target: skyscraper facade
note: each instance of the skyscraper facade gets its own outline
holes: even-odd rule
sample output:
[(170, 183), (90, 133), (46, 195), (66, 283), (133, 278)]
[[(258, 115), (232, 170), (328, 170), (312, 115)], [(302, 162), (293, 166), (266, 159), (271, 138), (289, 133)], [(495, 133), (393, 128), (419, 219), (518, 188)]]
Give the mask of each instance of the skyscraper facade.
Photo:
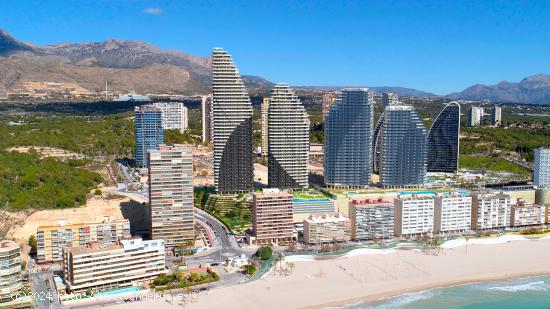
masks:
[(550, 148), (539, 148), (535, 150), (535, 155), (533, 169), (533, 176), (534, 174), (533, 183), (537, 188), (550, 188)]
[(262, 157), (266, 158), (268, 155), (268, 120), (269, 102), (269, 98), (263, 98), (263, 101), (261, 107), (261, 153)]
[(356, 188), (367, 187), (370, 182), (372, 167), (372, 145), (373, 123), (373, 101), (372, 94), (368, 89), (360, 88), (349, 88), (341, 91), (327, 116), (325, 124), (325, 146), (324, 177), (326, 186)]
[(428, 161), (427, 172), (438, 172), (453, 173), (458, 170), (459, 142), (460, 122), (460, 105), (456, 102), (449, 102), (435, 119), (428, 134)]
[(160, 144), (164, 143), (164, 136), (162, 114), (161, 109), (152, 105), (146, 105), (139, 107), (135, 107), (135, 141), (136, 149), (135, 156), (137, 165), (141, 167), (147, 167), (147, 151), (153, 149), (158, 149)]
[(213, 99), (211, 95), (201, 97), (201, 104), (202, 126), (202, 141), (203, 143), (212, 141), (212, 101)]
[(468, 111), (468, 126), (473, 127), (481, 124), (483, 116), (483, 109), (479, 107), (473, 106), (471, 106)]
[(253, 193), (253, 230), (256, 237), (256, 244), (264, 244), (277, 243), (280, 241), (285, 241), (287, 242), (292, 240), (293, 230), (292, 199), (292, 194), (275, 188), (265, 189), (260, 193)]
[(273, 89), (269, 100), (268, 117), (268, 183), (270, 187), (277, 188), (308, 188), (309, 137), (309, 119), (304, 107), (294, 92), (285, 84), (278, 84)]
[(172, 146), (161, 145), (158, 150), (151, 150), (148, 152), (149, 160), (149, 198), (151, 210), (151, 239), (163, 239), (164, 243), (167, 248), (175, 248), (189, 241), (194, 241), (194, 216), (193, 193), (193, 174), (192, 149), (178, 145)]
[(253, 190), (253, 162), (252, 121), (253, 111), (251, 102), (240, 75), (230, 55), (222, 49), (216, 48), (213, 52), (212, 60), (213, 82), (212, 128), (214, 149), (214, 184), (217, 192), (222, 194), (227, 193), (248, 192)]
[(382, 112), (374, 128), (373, 134), (372, 153), (372, 163), (373, 161), (372, 168), (374, 173), (379, 173), (380, 152), (381, 138), (380, 140), (381, 134), (381, 129), (384, 122), (384, 114), (385, 108), (391, 105), (399, 105), (399, 100), (397, 94), (391, 92), (389, 93), (382, 93), (381, 98), (381, 105)]
[(164, 130), (173, 129), (177, 130), (183, 133), (187, 130), (188, 126), (188, 110), (183, 103), (179, 102), (156, 102), (152, 105), (161, 109), (162, 113), (163, 128)]
[(495, 106), (493, 110), (493, 116), (492, 118), (494, 127), (495, 126), (500, 126), (502, 122), (502, 108), (499, 106)]
[(381, 129), (380, 168), (380, 180), (383, 187), (388, 188), (398, 188), (417, 187), (423, 185), (427, 167), (427, 133), (422, 121), (412, 106), (388, 106), (385, 111), (384, 123)]

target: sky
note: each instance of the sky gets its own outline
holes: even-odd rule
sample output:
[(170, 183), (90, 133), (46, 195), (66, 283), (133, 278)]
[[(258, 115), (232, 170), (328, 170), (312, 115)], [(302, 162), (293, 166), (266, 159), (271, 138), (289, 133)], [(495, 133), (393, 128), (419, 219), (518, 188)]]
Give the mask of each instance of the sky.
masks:
[(265, 0), (247, 1), (170, 1), (106, 0), (84, 1), (0, 0), (0, 27), (22, 41), (42, 45), (64, 42), (102, 41), (109, 38), (142, 40), (164, 49), (177, 50), (201, 56), (209, 56), (213, 47), (223, 47), (232, 55), (241, 73), (262, 76), (273, 82), (285, 82), (292, 85), (339, 86), (401, 86), (442, 94), (458, 91), (477, 83), (494, 84), (504, 80), (516, 82), (528, 76), (540, 73), (550, 73), (550, 0), (526, 1), (414, 1), (409, 0), (361, 1), (308, 1)]

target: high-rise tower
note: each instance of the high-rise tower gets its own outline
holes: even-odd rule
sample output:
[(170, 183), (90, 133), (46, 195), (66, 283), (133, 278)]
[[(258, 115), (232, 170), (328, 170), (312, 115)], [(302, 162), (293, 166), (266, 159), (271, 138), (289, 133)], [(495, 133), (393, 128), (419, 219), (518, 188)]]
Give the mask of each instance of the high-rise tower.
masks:
[(202, 126), (202, 141), (203, 143), (212, 141), (212, 95), (211, 95), (201, 97), (201, 104)]
[(355, 188), (367, 187), (370, 182), (372, 167), (372, 145), (373, 123), (373, 98), (368, 89), (361, 89), (351, 88), (342, 90), (329, 112), (325, 124), (325, 163), (324, 175), (326, 186)]
[(212, 122), (214, 153), (214, 184), (217, 192), (222, 194), (227, 193), (248, 192), (253, 190), (253, 168), (252, 119), (253, 111), (251, 102), (240, 75), (230, 55), (222, 49), (217, 48), (213, 50), (212, 62), (213, 80), (212, 85), (213, 89)]
[(261, 107), (261, 154), (264, 159), (268, 156), (268, 118), (269, 102), (269, 98), (265, 97), (263, 100)]
[(428, 134), (428, 161), (427, 172), (438, 172), (453, 173), (458, 170), (459, 142), (460, 122), (460, 105), (456, 102), (449, 102), (435, 119)]
[(135, 156), (137, 165), (143, 167), (147, 167), (147, 151), (153, 149), (158, 149), (159, 145), (164, 143), (164, 133), (163, 128), (162, 113), (161, 109), (152, 105), (146, 105), (139, 107), (135, 107), (135, 141), (136, 149)]
[(308, 188), (308, 183), (309, 138), (309, 119), (304, 107), (294, 92), (285, 84), (278, 84), (273, 89), (269, 100), (268, 117), (268, 183), (270, 187), (277, 188)]

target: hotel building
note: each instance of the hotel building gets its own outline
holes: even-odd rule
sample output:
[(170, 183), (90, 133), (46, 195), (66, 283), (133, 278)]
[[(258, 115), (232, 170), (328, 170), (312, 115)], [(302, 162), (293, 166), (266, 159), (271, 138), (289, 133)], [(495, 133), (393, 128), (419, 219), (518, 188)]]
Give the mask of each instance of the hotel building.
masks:
[(203, 143), (212, 141), (212, 101), (213, 99), (211, 94), (207, 96), (202, 96), (201, 98), (202, 132), (202, 141)]
[(126, 219), (119, 219), (111, 220), (107, 219), (99, 223), (85, 223), (64, 225), (66, 224), (62, 219), (57, 226), (44, 226), (38, 227), (36, 235), (37, 241), (37, 263), (61, 261), (63, 248), (68, 247), (72, 247), (85, 246), (93, 242), (97, 242), (101, 244), (107, 244), (114, 243), (120, 238), (126, 238), (130, 237), (130, 222)]
[(450, 193), (440, 194), (434, 197), (435, 203), (434, 208), (435, 206), (434, 217), (435, 217), (434, 228), (434, 233), (458, 233), (467, 231), (471, 229), (471, 220), (472, 198), (473, 197), (455, 192)]
[(408, 194), (404, 195), (399, 195), (394, 200), (394, 204), (395, 208), (394, 213), (394, 230), (396, 236), (416, 236), (431, 233), (433, 233), (434, 227), (434, 213), (435, 201), (433, 196), (420, 194)]
[(20, 244), (7, 240), (2, 240), (0, 243), (0, 304), (3, 302), (8, 302), (12, 300), (15, 293), (22, 288), (21, 252), (21, 248)]
[(482, 230), (489, 229), (501, 229), (510, 226), (510, 217), (511, 209), (510, 196), (502, 193), (495, 194), (476, 194), (472, 196), (472, 229)]
[(539, 148), (535, 149), (533, 171), (534, 176), (533, 177), (533, 184), (538, 188), (550, 188), (550, 148)]
[(327, 186), (342, 188), (361, 188), (368, 187), (371, 179), (372, 165), (373, 104), (372, 94), (367, 88), (349, 88), (341, 91), (327, 116), (325, 124), (325, 137), (324, 180)]
[(72, 293), (84, 293), (89, 289), (96, 291), (126, 287), (152, 280), (160, 274), (165, 272), (165, 252), (163, 240), (152, 240), (144, 241), (138, 238), (120, 240), (118, 244), (104, 245), (98, 245), (94, 243), (86, 247), (68, 248), (64, 250), (63, 259), (63, 271), (68, 290)]
[(513, 227), (529, 226), (538, 225), (542, 225), (546, 223), (547, 211), (547, 207), (543, 205), (533, 204), (520, 199), (518, 199), (516, 203), (511, 206), (511, 214), (510, 225)]
[(194, 241), (195, 237), (194, 228), (193, 174), (193, 162), (192, 149), (180, 145), (170, 146), (160, 145), (159, 150), (152, 150), (148, 151), (149, 161), (149, 199), (151, 207), (151, 239), (164, 239), (164, 247), (172, 249), (189, 241)]
[(278, 189), (263, 189), (262, 193), (257, 192), (253, 194), (253, 229), (256, 240), (256, 244), (269, 244), (281, 242), (287, 242), (292, 240), (293, 231), (292, 210), (292, 194)]
[(351, 238), (351, 222), (349, 219), (338, 213), (329, 213), (317, 216), (312, 215), (303, 221), (304, 229), (304, 242), (308, 244), (317, 244), (349, 241)]
[(188, 108), (184, 106), (184, 104), (180, 102), (158, 102), (151, 104), (158, 108), (162, 111), (162, 124), (164, 130), (170, 129), (174, 129), (179, 131), (183, 133), (187, 130), (188, 126)]
[(352, 228), (351, 233), (351, 240), (361, 240), (384, 239), (393, 237), (394, 233), (394, 203), (381, 199), (373, 200), (367, 199), (365, 200), (351, 200), (349, 203), (349, 210)]
[(428, 151), (427, 172), (433, 172), (454, 173), (458, 171), (459, 144), (460, 122), (460, 105), (456, 102), (451, 102), (446, 105), (433, 122), (428, 134)]
[(269, 100), (268, 115), (268, 185), (273, 188), (290, 189), (305, 188), (309, 188), (308, 175), (309, 151), (309, 119), (304, 107), (294, 92), (285, 84), (278, 84), (273, 89)]
[(164, 134), (162, 117), (162, 113), (161, 109), (152, 105), (146, 105), (139, 107), (135, 107), (135, 139), (136, 149), (135, 156), (137, 165), (141, 167), (147, 167), (147, 151), (153, 149), (158, 149), (159, 145), (164, 143)]
[(214, 48), (212, 58), (212, 78), (213, 96), (212, 117), (214, 153), (214, 185), (217, 192), (221, 194), (227, 194), (253, 191), (253, 130), (252, 122), (253, 110), (251, 102), (240, 75), (230, 55), (222, 49)]

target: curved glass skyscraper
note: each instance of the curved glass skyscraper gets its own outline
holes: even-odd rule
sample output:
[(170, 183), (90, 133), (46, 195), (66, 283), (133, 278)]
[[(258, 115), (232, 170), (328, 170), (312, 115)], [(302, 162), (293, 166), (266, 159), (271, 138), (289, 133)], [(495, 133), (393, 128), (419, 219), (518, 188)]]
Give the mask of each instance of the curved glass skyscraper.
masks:
[(252, 119), (253, 111), (250, 99), (240, 75), (230, 55), (222, 49), (216, 48), (213, 52), (212, 60), (213, 90), (212, 115), (212, 131), (214, 150), (214, 182), (217, 193), (232, 193), (253, 191)]
[(309, 119), (304, 107), (294, 92), (285, 84), (278, 84), (273, 89), (269, 100), (267, 125), (268, 135), (268, 183), (270, 187), (277, 188), (308, 188), (308, 182), (309, 138)]
[(435, 119), (430, 129), (428, 136), (428, 172), (438, 172), (453, 173), (458, 170), (459, 142), (460, 120), (460, 105), (456, 102), (449, 102)]
[(427, 147), (427, 133), (422, 121), (412, 106), (390, 106), (385, 109), (384, 121), (381, 131), (380, 162), (380, 179), (381, 183), (384, 188), (404, 188), (421, 186), (424, 182), (424, 178), (426, 173)]
[(355, 89), (351, 88), (342, 90), (328, 113), (325, 123), (325, 147), (324, 178), (327, 186), (336, 187), (355, 188), (367, 187), (370, 183), (372, 168), (372, 144), (373, 122), (373, 98), (368, 89)]

